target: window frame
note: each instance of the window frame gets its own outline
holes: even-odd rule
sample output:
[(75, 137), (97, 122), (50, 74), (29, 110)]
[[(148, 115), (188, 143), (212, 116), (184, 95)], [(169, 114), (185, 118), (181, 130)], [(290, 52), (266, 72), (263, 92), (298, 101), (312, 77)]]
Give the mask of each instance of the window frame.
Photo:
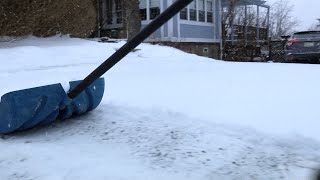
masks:
[[(214, 19), (214, 14), (215, 4), (215, 0), (205, 0), (206, 10), (206, 22), (209, 23), (214, 23), (215, 22)], [(208, 2), (211, 2), (211, 7), (212, 5), (211, 10), (211, 11), (209, 11), (208, 7)], [(210, 12), (211, 14), (211, 21), (208, 21), (208, 13)]]
[(123, 27), (123, 10), (122, 3), (118, 4), (116, 4), (116, 1), (118, 0), (108, 0), (110, 1), (105, 1), (105, 4), (103, 4), (105, 11), (102, 13), (105, 13), (106, 20), (103, 23), (103, 27), (107, 29), (112, 29), (119, 28)]
[[(198, 21), (198, 0), (196, 0), (192, 1), (189, 5), (189, 18), (187, 18), (191, 21)], [(190, 7), (194, 5), (196, 7)], [(194, 15), (196, 16), (193, 16)]]
[[(207, 1), (208, 0), (197, 0), (198, 6), (198, 21), (201, 22), (206, 22), (206, 17), (205, 17), (207, 13), (206, 14), (207, 9), (206, 11), (206, 6), (205, 4)], [(202, 1), (202, 9), (200, 8), (201, 6), (201, 1)]]
[[(185, 7), (184, 9), (180, 11), (179, 16), (180, 19), (183, 20), (188, 20), (189, 18), (188, 19), (189, 13), (188, 7)], [(182, 14), (181, 16), (182, 13), (181, 12), (185, 13), (185, 17), (184, 15), (185, 18), (182, 18)]]
[[(150, 19), (148, 20), (152, 20), (154, 19), (158, 16), (160, 15), (161, 11), (161, 1), (159, 0), (148, 0), (149, 2), (149, 17)], [(150, 6), (152, 5), (152, 1), (156, 1), (157, 3), (157, 5), (155, 6)], [(152, 13), (155, 12), (157, 13)]]
[[(145, 21), (148, 20), (148, 0), (144, 0), (139, 0), (139, 10), (141, 21)], [(142, 1), (143, 1), (143, 2), (145, 6), (146, 7), (142, 7)], [(143, 16), (142, 14), (143, 12)]]
[[(191, 24), (203, 24), (210, 25), (215, 24), (215, 12), (216, 0), (204, 0), (204, 18), (204, 22), (202, 18), (201, 20), (200, 13), (200, 11), (203, 11), (203, 10), (200, 10), (200, 4), (199, 6), (200, 0), (196, 0), (192, 1), (196, 4), (196, 18), (191, 19), (191, 10), (193, 10), (191, 7), (192, 4), (188, 5), (187, 8), (187, 19), (180, 18), (182, 17), (181, 14), (179, 15), (180, 21), (185, 22), (187, 22)], [(211, 3), (212, 8), (210, 12), (207, 6), (208, 6), (207, 2), (211, 2)], [(212, 21), (208, 21), (208, 14), (211, 13), (212, 17)], [(195, 19), (197, 20), (194, 20)]]
[[(145, 17), (145, 19), (141, 19), (141, 21), (150, 21), (154, 19), (159, 15), (160, 15), (161, 11), (162, 11), (161, 0), (156, 0), (154, 1), (159, 1), (158, 6), (158, 7), (157, 6), (153, 7), (151, 7), (151, 2), (152, 0), (139, 0), (140, 2), (139, 7), (140, 13), (140, 17), (144, 17)], [(146, 9), (141, 9), (141, 3), (142, 1), (144, 2), (146, 6), (145, 8)], [(157, 15), (152, 15), (152, 10), (156, 10), (159, 11), (155, 14)], [(143, 16), (142, 15), (142, 10), (144, 10), (145, 15)], [(157, 7), (158, 9), (156, 9)]]

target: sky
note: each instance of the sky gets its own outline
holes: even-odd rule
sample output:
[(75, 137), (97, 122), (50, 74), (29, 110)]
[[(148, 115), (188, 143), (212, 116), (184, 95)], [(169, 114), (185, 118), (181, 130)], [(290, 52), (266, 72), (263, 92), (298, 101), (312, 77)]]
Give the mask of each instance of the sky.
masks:
[[(320, 9), (319, 11), (320, 5), (320, 0), (288, 0), (290, 4), (294, 5), (293, 16), (295, 16), (300, 22), (300, 27), (297, 27), (297, 30), (305, 30), (309, 28), (312, 24), (317, 23), (317, 21), (316, 19), (320, 18)], [(267, 3), (271, 5), (273, 3), (277, 1), (278, 0), (267, 0)]]

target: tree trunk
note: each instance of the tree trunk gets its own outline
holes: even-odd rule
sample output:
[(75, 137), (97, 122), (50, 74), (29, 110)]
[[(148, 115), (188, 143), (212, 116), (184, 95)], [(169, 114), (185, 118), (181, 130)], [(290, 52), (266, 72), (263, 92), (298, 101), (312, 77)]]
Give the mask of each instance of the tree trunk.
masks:
[(141, 22), (139, 6), (139, 0), (123, 0), (123, 5), (124, 13), (123, 18), (124, 16), (124, 29), (126, 29), (126, 36), (128, 39), (129, 40), (135, 36), (136, 34), (140, 32), (141, 26)]

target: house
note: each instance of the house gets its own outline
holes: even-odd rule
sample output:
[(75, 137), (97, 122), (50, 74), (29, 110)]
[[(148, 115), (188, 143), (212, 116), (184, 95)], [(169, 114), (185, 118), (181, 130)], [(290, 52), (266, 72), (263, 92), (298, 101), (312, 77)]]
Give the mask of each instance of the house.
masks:
[[(148, 38), (146, 42), (151, 42), (160, 43), (178, 48), (185, 51), (204, 56), (215, 58), (221, 58), (222, 40), (222, 8), (228, 6), (227, 0), (194, 0), (188, 7), (182, 10), (179, 14), (175, 16), (168, 22)], [(123, 8), (121, 5), (121, 0), (100, 0), (102, 17), (100, 21), (101, 22), (101, 30), (108, 30), (110, 35), (119, 35), (121, 31), (125, 29), (122, 16)], [(140, 6), (139, 4), (142, 27), (146, 26), (149, 23), (162, 12), (170, 6), (175, 0), (140, 0)], [(255, 4), (258, 7), (263, 5), (264, 1), (260, 0), (239, 0), (239, 5), (251, 5)], [(120, 37), (125, 38), (125, 32)]]
[[(147, 40), (150, 42), (161, 42), (167, 45), (173, 46), (186, 51), (197, 54), (210, 57), (219, 57), (219, 51), (221, 39), (220, 36), (221, 23), (220, 18), (221, 0), (194, 0), (188, 7), (184, 9), (156, 32)], [(160, 12), (167, 8), (167, 7), (171, 5), (173, 0), (140, 0), (140, 6), (142, 21), (142, 26), (147, 25), (159, 12), (157, 9), (159, 8)]]

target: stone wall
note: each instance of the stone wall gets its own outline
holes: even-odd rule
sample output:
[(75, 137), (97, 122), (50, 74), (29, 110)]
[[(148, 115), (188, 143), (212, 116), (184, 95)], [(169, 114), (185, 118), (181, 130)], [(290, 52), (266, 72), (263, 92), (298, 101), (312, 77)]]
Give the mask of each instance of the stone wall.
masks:
[(216, 59), (220, 59), (220, 45), (217, 43), (209, 43), (191, 42), (164, 42), (162, 44), (177, 48), (188, 53), (197, 54), (197, 55), (207, 57)]
[(32, 35), (40, 37), (45, 37), (60, 34), (69, 34), (78, 37), (89, 37), (96, 29), (97, 21), (96, 0), (0, 0), (0, 36), (19, 36)]

